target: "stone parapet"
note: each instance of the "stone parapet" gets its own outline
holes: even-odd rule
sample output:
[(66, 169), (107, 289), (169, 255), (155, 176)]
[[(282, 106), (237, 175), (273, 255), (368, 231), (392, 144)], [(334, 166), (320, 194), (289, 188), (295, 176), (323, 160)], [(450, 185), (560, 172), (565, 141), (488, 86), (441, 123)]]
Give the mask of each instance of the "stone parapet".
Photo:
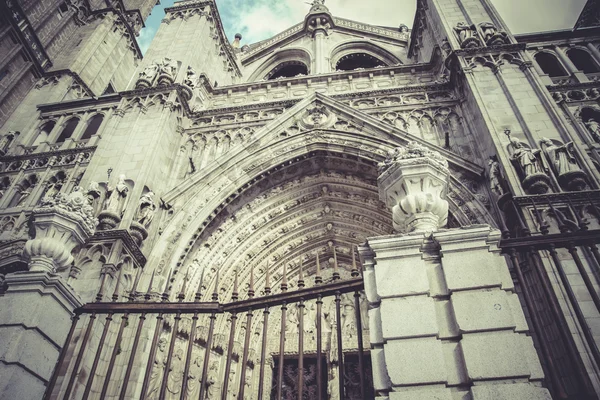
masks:
[(360, 250), (365, 268), (365, 290), (371, 306), (369, 317), (375, 390), (383, 397), (391, 400), (410, 399), (551, 399), (548, 390), (541, 387), (543, 372), (531, 338), (519, 299), (515, 292), (506, 262), (496, 246), (501, 234), (485, 224), (458, 229), (441, 230), (427, 235), (417, 233), (370, 238)]
[(57, 362), (60, 352), (71, 326), (72, 310), (83, 305), (74, 292), (59, 276), (40, 271), (29, 271), (7, 274), (5, 284), (8, 288), (0, 297), (0, 399), (41, 399)]

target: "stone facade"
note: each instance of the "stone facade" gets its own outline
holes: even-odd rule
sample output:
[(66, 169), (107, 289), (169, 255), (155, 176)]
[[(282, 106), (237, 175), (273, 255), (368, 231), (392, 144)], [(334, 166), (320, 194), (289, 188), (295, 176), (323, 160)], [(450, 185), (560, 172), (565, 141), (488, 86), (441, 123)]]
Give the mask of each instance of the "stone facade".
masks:
[(228, 44), (215, 1), (179, 1), (169, 9), (143, 59), (134, 38), (154, 5), (154, 0), (37, 2), (8, 0), (1, 3), (6, 28), (0, 34), (0, 324), (0, 397), (13, 398), (210, 398), (296, 398), (300, 386), (309, 398), (454, 399), (593, 399), (600, 394), (599, 310), (600, 156), (600, 33), (597, 29), (598, 2), (590, 0), (575, 30), (512, 36), (489, 0), (419, 0), (413, 27), (380, 27), (336, 17), (322, 0), (315, 0), (303, 21), (263, 42), (241, 46), (241, 34)]

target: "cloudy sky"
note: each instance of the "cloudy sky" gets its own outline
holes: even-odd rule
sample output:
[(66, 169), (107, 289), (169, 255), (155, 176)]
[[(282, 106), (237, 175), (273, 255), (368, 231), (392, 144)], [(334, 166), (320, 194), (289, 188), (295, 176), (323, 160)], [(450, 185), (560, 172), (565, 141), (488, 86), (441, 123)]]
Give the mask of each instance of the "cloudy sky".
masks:
[[(310, 7), (307, 0), (216, 0), (227, 36), (232, 40), (237, 31), (243, 35), (242, 44), (254, 43), (272, 36), (303, 20)], [(584, 5), (587, 0), (491, 0), (514, 33), (535, 32), (571, 28), (575, 22)], [(417, 0), (326, 0), (326, 3), (333, 15), (375, 25), (396, 27), (403, 23), (411, 27), (413, 21)], [(161, 4), (156, 6), (140, 35), (138, 41), (143, 52), (148, 48), (164, 15), (164, 8), (172, 6), (175, 0), (161, 0)]]

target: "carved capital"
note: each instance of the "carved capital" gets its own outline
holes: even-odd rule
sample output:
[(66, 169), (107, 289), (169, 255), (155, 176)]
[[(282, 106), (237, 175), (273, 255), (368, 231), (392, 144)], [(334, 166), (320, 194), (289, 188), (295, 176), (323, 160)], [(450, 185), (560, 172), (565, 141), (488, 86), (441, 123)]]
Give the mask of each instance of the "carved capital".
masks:
[(47, 197), (42, 199), (40, 206), (32, 211), (35, 233), (34, 238), (26, 242), (23, 252), (24, 259), (28, 262), (30, 270), (52, 272), (68, 267), (73, 262), (71, 252), (76, 246), (84, 243), (94, 232), (98, 221), (93, 215), (93, 211), (79, 188), (69, 195), (59, 194), (53, 197)]
[(437, 152), (432, 151), (415, 142), (410, 142), (408, 146), (391, 151), (385, 162), (380, 165), (381, 174), (378, 179), (380, 199), (392, 210), (394, 228), (400, 232), (423, 231), (434, 231), (446, 225), (448, 214), (448, 203), (445, 199), (447, 194), (448, 166), (447, 161)]

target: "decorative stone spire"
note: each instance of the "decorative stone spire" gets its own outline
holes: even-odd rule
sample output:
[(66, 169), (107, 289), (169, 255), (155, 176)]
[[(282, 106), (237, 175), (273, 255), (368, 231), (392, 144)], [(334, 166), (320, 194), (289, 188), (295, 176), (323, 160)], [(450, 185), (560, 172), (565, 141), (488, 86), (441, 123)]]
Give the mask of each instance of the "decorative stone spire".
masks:
[(449, 173), (447, 161), (440, 153), (432, 151), (416, 142), (411, 142), (405, 147), (400, 147), (390, 151), (386, 160), (379, 164), (380, 174), (378, 181), (380, 198), (392, 210), (394, 227), (397, 231), (405, 233), (415, 231), (431, 232), (446, 225), (448, 214), (448, 203), (445, 199), (447, 192), (447, 182)]
[(23, 254), (24, 260), (28, 262), (30, 271), (54, 272), (67, 267), (72, 263), (73, 259), (71, 252), (75, 247), (84, 243), (88, 238), (94, 234), (98, 221), (93, 214), (93, 209), (89, 204), (81, 188), (77, 187), (71, 194), (67, 195), (61, 193), (51, 197), (46, 197), (42, 199), (40, 206), (32, 211), (35, 236), (25, 244)]

